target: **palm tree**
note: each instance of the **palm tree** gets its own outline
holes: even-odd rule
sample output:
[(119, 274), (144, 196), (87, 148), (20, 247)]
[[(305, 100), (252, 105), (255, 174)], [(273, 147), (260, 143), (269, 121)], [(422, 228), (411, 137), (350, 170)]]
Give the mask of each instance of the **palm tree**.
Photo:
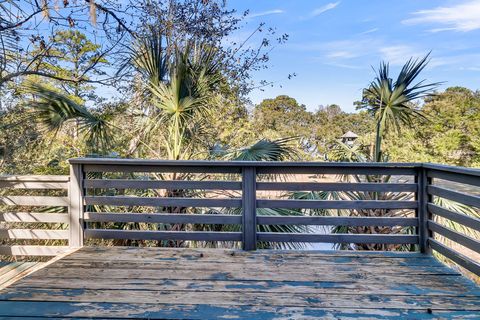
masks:
[(172, 160), (187, 159), (193, 155), (192, 149), (200, 136), (196, 133), (204, 127), (206, 119), (216, 106), (216, 93), (222, 80), (220, 59), (215, 48), (206, 44), (189, 41), (182, 43), (177, 43), (173, 53), (162, 46), (162, 34), (152, 29), (142, 38), (138, 39), (132, 50), (129, 62), (135, 69), (147, 82), (142, 100), (148, 105), (148, 119), (141, 131), (142, 139), (147, 140), (153, 135), (162, 135), (163, 146), (168, 158)]
[(33, 82), (28, 82), (21, 89), (34, 97), (27, 101), (26, 105), (30, 112), (28, 119), (33, 119), (39, 123), (45, 132), (50, 132), (56, 134), (65, 126), (72, 124), (76, 127), (75, 131), (82, 134), (83, 139), (91, 153), (98, 154), (102, 154), (108, 151), (111, 146), (112, 138), (112, 127), (109, 121), (108, 115), (95, 112), (78, 103), (68, 96), (50, 88)]
[(365, 109), (374, 116), (376, 123), (376, 131), (374, 155), (374, 161), (378, 162), (382, 161), (382, 152), (381, 145), (387, 131), (393, 128), (399, 131), (402, 125), (411, 126), (414, 119), (426, 119), (422, 112), (413, 105), (416, 100), (430, 96), (435, 88), (442, 83), (427, 83), (423, 80), (415, 83), (416, 78), (425, 68), (429, 61), (429, 53), (425, 57), (416, 59), (410, 58), (402, 68), (396, 80), (391, 79), (389, 64), (385, 62), (381, 63), (379, 68), (376, 72), (376, 77), (363, 92), (363, 97), (360, 107)]

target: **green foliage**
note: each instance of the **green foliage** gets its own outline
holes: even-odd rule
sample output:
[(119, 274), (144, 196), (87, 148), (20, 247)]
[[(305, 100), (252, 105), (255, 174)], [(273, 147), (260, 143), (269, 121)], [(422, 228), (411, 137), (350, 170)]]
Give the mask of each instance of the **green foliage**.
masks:
[(386, 140), (385, 149), (393, 161), (423, 161), (455, 165), (479, 167), (480, 163), (480, 118), (480, 93), (459, 87), (452, 87), (427, 99), (421, 109), (424, 115), (429, 119), (428, 123), (415, 122), (412, 128), (403, 128), (401, 136), (393, 133)]
[(388, 63), (382, 62), (378, 71), (375, 79), (368, 88), (364, 89), (362, 101), (360, 107), (366, 109), (375, 119), (376, 124), (375, 161), (381, 161), (382, 157), (381, 143), (387, 132), (393, 128), (399, 133), (402, 126), (412, 127), (414, 121), (425, 118), (422, 112), (416, 108), (412, 103), (416, 100), (430, 96), (433, 89), (437, 87), (440, 83), (433, 83), (425, 84), (425, 80), (414, 83), (415, 80), (428, 64), (428, 54), (423, 59), (414, 59), (412, 58), (404, 65), (395, 81), (390, 76), (389, 67)]
[(47, 131), (57, 134), (62, 127), (74, 121), (79, 133), (83, 134), (86, 143), (94, 153), (100, 153), (103, 151), (107, 151), (112, 140), (111, 129), (105, 116), (90, 111), (83, 106), (78, 104), (68, 97), (46, 87), (32, 83), (25, 85), (25, 90), (35, 97), (26, 103), (31, 112), (31, 116)]

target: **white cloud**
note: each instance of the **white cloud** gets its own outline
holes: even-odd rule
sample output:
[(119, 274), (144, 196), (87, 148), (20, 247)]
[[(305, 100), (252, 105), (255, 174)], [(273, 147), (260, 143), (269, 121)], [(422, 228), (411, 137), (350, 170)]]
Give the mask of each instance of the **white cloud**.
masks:
[(378, 28), (373, 28), (368, 30), (358, 33), (360, 34), (358, 35), (363, 35), (373, 33), (378, 31), (380, 29)]
[(319, 49), (325, 52), (325, 56), (330, 59), (337, 60), (347, 60), (374, 54), (378, 51), (375, 49), (382, 45), (382, 42), (374, 38), (370, 37), (356, 37), (355, 39), (335, 41), (323, 44)]
[(306, 16), (300, 17), (300, 20), (307, 20), (313, 18), (322, 14), (337, 7), (341, 2), (342, 1), (339, 1), (335, 2), (327, 3), (327, 4), (323, 6), (313, 10), (311, 13)]
[(364, 57), (370, 57), (369, 61), (378, 60), (384, 60), (388, 62), (393, 66), (403, 65), (410, 57), (423, 57), (428, 51), (417, 47), (404, 44), (393, 43), (389, 43), (381, 39), (367, 36), (363, 36), (348, 40), (336, 41), (323, 44), (323, 46), (311, 46), (311, 49), (322, 51), (324, 58), (329, 64), (346, 65), (352, 65), (352, 62), (359, 61), (358, 59)]
[(480, 0), (470, 0), (460, 4), (448, 7), (438, 7), (431, 9), (417, 11), (411, 14), (414, 16), (401, 22), (408, 25), (423, 24), (428, 24), (439, 25), (439, 27), (431, 29), (430, 31), (435, 32), (445, 31), (449, 30), (465, 32), (480, 29)]
[(310, 15), (310, 17), (314, 17), (319, 15), (327, 11), (331, 10), (335, 8), (339, 5), (341, 1), (339, 1), (335, 2), (329, 3), (325, 5), (314, 10)]
[(249, 14), (246, 18), (250, 19), (260, 17), (277, 14), (281, 14), (286, 12), (285, 11), (280, 9), (273, 9), (275, 10), (270, 10), (262, 12), (255, 13)]
[(403, 65), (406, 61), (412, 57), (422, 57), (428, 52), (424, 52), (410, 46), (406, 45), (395, 45), (382, 47), (379, 50), (380, 56), (381, 54), (382, 59), (388, 62), (392, 65)]

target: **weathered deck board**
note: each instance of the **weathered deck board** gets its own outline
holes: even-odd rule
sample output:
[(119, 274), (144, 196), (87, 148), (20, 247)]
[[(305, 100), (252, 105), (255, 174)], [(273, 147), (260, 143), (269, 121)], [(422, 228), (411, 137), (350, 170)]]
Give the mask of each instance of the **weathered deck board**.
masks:
[(57, 318), (145, 318), (196, 319), (227, 318), (270, 319), (376, 319), (420, 318), (465, 319), (476, 319), (480, 317), (480, 287), (429, 256), (416, 253), (313, 252), (262, 251), (251, 252), (217, 249), (170, 249), (118, 247), (112, 248), (91, 248), (85, 247), (26, 277), (0, 292), (0, 320), (19, 316), (25, 319), (38, 317)]

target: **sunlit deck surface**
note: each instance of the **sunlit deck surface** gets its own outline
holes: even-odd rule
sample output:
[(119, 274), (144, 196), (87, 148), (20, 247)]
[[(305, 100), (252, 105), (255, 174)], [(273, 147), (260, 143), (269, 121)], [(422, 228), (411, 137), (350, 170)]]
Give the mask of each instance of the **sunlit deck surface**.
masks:
[(111, 247), (85, 247), (33, 273), (0, 292), (0, 314), (3, 318), (22, 317), (83, 318), (162, 318), (185, 319), (232, 318), (266, 319), (317, 318), (335, 319), (382, 318), (467, 318), (478, 319), (480, 315), (480, 288), (457, 272), (436, 261), (434, 257), (415, 253), (382, 253), (307, 251), (260, 251), (252, 252), (215, 249), (178, 249)]

